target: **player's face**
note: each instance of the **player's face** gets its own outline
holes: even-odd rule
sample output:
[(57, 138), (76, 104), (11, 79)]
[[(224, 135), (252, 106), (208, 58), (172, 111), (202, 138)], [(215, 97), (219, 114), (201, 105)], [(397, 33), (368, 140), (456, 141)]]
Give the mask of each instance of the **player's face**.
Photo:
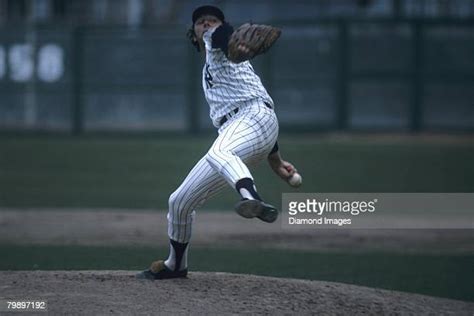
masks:
[(216, 17), (212, 15), (204, 15), (199, 18), (196, 21), (194, 25), (194, 29), (196, 36), (198, 40), (201, 40), (204, 33), (206, 31), (211, 28), (216, 27), (217, 27), (223, 23)]

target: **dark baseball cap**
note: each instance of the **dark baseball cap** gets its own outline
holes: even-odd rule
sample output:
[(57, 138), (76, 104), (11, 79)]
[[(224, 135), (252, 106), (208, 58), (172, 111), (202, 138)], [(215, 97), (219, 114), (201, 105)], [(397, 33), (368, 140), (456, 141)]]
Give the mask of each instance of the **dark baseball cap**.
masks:
[(214, 6), (209, 5), (205, 5), (199, 7), (195, 9), (192, 15), (192, 23), (195, 24), (196, 22), (201, 16), (206, 15), (211, 15), (216, 17), (223, 22), (225, 21), (225, 17), (223, 12), (218, 8)]

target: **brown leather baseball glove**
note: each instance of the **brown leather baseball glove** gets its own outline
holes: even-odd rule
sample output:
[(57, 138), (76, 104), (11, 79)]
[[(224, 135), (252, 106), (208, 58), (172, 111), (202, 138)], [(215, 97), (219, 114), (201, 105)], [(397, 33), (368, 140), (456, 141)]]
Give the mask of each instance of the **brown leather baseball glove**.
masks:
[(236, 64), (253, 58), (258, 55), (265, 53), (275, 42), (281, 34), (281, 29), (267, 25), (263, 25), (246, 23), (241, 26), (232, 33), (228, 45), (228, 59)]

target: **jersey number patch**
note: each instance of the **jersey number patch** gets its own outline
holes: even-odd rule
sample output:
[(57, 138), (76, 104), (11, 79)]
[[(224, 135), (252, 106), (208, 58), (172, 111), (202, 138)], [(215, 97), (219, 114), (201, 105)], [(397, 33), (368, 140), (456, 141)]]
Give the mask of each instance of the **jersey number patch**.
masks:
[(206, 64), (205, 77), (206, 85), (207, 89), (212, 88), (213, 84), (212, 82), (213, 78), (209, 70), (209, 66), (210, 65)]

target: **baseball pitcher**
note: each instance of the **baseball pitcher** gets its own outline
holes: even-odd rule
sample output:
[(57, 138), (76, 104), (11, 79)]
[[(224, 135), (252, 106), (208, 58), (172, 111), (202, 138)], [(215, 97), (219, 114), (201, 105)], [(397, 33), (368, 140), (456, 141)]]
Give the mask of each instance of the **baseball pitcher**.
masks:
[(226, 22), (223, 12), (215, 6), (201, 6), (192, 13), (192, 26), (188, 33), (189, 39), (199, 52), (205, 52), (205, 62), (202, 74), (202, 84), (205, 96), (210, 108), (210, 117), (214, 125), (218, 130), (218, 137), (205, 155), (196, 164), (179, 187), (169, 197), (168, 232), (170, 243), (170, 252), (167, 259), (153, 262), (150, 268), (138, 274), (138, 278), (150, 280), (186, 277), (188, 269), (188, 246), (191, 236), (195, 210), (207, 200), (229, 185), (240, 195), (240, 200), (234, 208), (237, 213), (246, 218), (257, 218), (265, 222), (272, 223), (277, 219), (278, 213), (275, 207), (264, 202), (258, 193), (249, 166), (253, 166), (259, 162), (266, 159), (275, 173), (286, 181), (294, 183), (293, 175), (299, 177), (294, 166), (281, 158), (277, 142), (278, 132), (278, 122), (274, 110), (274, 103), (248, 60), (268, 50), (280, 35), (280, 30), (270, 26), (245, 24), (236, 30)]

